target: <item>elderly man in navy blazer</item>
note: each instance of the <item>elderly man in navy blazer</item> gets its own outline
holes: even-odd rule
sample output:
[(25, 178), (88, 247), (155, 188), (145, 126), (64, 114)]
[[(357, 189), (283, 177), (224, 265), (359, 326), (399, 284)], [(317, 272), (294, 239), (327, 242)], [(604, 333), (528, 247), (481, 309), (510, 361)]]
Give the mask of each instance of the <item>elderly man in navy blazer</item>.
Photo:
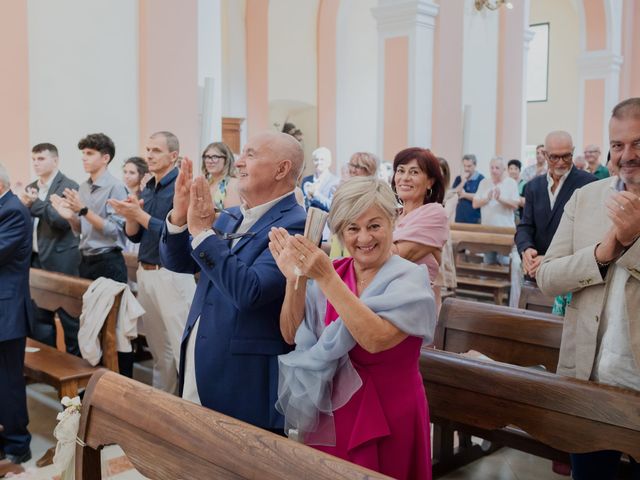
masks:
[(31, 457), (30, 446), (31, 437), (27, 429), (28, 419), (25, 385), (23, 374), (24, 354), (29, 320), (32, 314), (29, 286), (29, 272), (32, 247), (32, 228), (30, 212), (10, 190), (10, 183), (7, 171), (0, 163), (0, 423), (4, 428), (0, 435), (0, 475), (13, 470), (14, 465), (28, 461)]
[(279, 318), (286, 282), (268, 248), (268, 233), (272, 227), (285, 227), (291, 234), (304, 233), (305, 211), (295, 200), (294, 189), (303, 165), (303, 152), (299, 143), (291, 136), (282, 133), (268, 132), (250, 139), (236, 163), (239, 191), (243, 205), (221, 212), (215, 224), (216, 212), (205, 177), (199, 177), (191, 182), (192, 162), (185, 158), (176, 182), (173, 209), (168, 215), (160, 246), (162, 264), (169, 269), (183, 273), (200, 271), (200, 276), (183, 336), (180, 366), (180, 393), (184, 398), (263, 428), (283, 433), (283, 418), (275, 410), (278, 382), (277, 356), (291, 350), (280, 333)]
[(578, 169), (573, 166), (573, 153), (574, 147), (570, 134), (564, 131), (553, 131), (546, 136), (544, 153), (547, 163), (547, 175), (540, 175), (529, 181), (525, 186), (525, 202), (523, 215), (520, 223), (517, 227), (515, 239), (518, 250), (523, 260), (523, 271), (529, 278), (534, 279), (541, 263), (561, 220), (565, 205), (575, 190), (591, 182), (596, 181), (596, 177), (587, 172)]

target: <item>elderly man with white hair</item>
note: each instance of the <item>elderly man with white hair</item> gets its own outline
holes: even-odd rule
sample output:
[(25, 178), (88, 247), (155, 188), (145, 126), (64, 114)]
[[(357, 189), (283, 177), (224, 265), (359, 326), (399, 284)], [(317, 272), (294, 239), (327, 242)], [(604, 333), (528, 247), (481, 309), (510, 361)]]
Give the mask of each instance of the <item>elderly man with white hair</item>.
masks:
[(484, 225), (507, 227), (515, 227), (515, 220), (514, 211), (519, 207), (519, 201), (518, 186), (515, 180), (505, 174), (506, 167), (502, 157), (494, 157), (490, 163), (490, 178), (485, 178), (480, 184), (473, 201), (473, 208), (481, 208), (481, 223)]
[(305, 204), (306, 208), (313, 207), (328, 211), (330, 207), (332, 198), (337, 187), (340, 179), (329, 170), (332, 163), (332, 158), (331, 151), (325, 147), (319, 147), (312, 153), (312, 157), (315, 168), (315, 174), (303, 178), (301, 186), (305, 197)]
[(30, 443), (31, 437), (27, 429), (28, 419), (25, 384), (23, 374), (24, 356), (29, 320), (32, 314), (29, 286), (29, 272), (32, 249), (32, 226), (30, 212), (10, 189), (10, 181), (8, 173), (4, 166), (0, 163), (0, 357), (0, 425), (4, 426), (0, 434), (0, 478), (10, 472), (19, 472), (24, 470), (18, 465), (31, 459)]

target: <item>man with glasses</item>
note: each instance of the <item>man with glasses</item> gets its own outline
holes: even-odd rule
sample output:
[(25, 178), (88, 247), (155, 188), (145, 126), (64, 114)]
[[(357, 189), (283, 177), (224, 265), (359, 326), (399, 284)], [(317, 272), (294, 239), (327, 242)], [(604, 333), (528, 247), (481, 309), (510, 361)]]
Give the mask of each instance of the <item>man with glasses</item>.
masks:
[[(612, 167), (616, 175), (611, 178), (588, 185), (576, 191), (566, 205), (563, 217), (538, 273), (538, 283), (544, 294), (555, 295), (569, 291), (573, 292), (573, 298), (565, 316), (557, 373), (562, 375), (640, 391), (640, 98), (629, 98), (614, 107), (609, 125), (609, 137)], [(573, 479), (616, 479), (622, 452), (605, 450), (571, 455)], [(630, 458), (630, 478), (640, 479), (640, 464)], [(592, 407), (606, 413), (607, 405), (601, 403)]]
[(564, 131), (553, 131), (546, 136), (544, 148), (544, 153), (547, 164), (547, 174), (536, 177), (527, 183), (525, 190), (525, 202), (523, 216), (517, 227), (515, 238), (518, 251), (522, 257), (524, 274), (531, 280), (535, 279), (537, 271), (557, 229), (566, 203), (576, 189), (596, 180), (594, 176), (586, 172), (579, 170), (573, 166), (573, 153), (574, 147), (570, 134)]
[(279, 132), (267, 132), (250, 139), (236, 163), (238, 175), (238, 188), (244, 204), (221, 212), (217, 220), (207, 181), (203, 176), (192, 180), (192, 162), (185, 158), (176, 182), (173, 209), (168, 216), (160, 245), (160, 253), (163, 264), (175, 271), (192, 274), (199, 270), (200, 276), (183, 335), (180, 368), (180, 393), (183, 398), (263, 428), (283, 433), (283, 417), (275, 411), (278, 382), (277, 356), (292, 350), (280, 333), (279, 319), (286, 283), (268, 248), (268, 234), (273, 227), (284, 227), (292, 234), (303, 234), (306, 211), (296, 202), (294, 189), (303, 165), (304, 154), (300, 145), (292, 136)]
[(600, 150), (598, 146), (591, 144), (584, 147), (584, 156), (586, 163), (586, 171), (594, 175), (599, 180), (609, 177), (609, 172), (607, 168), (599, 162), (600, 154)]
[(178, 273), (163, 268), (160, 261), (159, 242), (165, 219), (172, 207), (178, 169), (173, 166), (179, 154), (179, 140), (172, 132), (162, 131), (153, 134), (147, 141), (146, 150), (146, 160), (152, 177), (146, 184), (140, 195), (140, 200), (131, 194), (125, 202), (114, 199), (108, 201), (114, 210), (126, 220), (125, 233), (132, 242), (139, 243), (137, 279), (138, 289), (138, 300), (146, 312), (143, 318), (144, 331), (153, 359), (153, 387), (176, 395), (178, 388), (177, 380), (180, 357), (180, 344), (186, 320), (195, 290), (195, 283), (193, 275)]

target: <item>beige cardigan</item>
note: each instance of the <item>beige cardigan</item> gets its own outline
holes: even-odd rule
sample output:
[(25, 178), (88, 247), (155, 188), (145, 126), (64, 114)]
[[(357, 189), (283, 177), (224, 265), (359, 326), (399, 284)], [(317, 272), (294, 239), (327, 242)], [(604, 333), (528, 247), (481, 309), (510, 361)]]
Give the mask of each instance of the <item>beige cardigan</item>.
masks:
[[(598, 345), (598, 330), (613, 269), (609, 269), (606, 279), (602, 280), (594, 255), (595, 247), (613, 226), (606, 213), (605, 200), (616, 191), (617, 176), (589, 184), (575, 191), (567, 204), (560, 224), (536, 277), (538, 285), (545, 295), (558, 295), (574, 291), (571, 303), (566, 309), (558, 369), (559, 374), (587, 380), (591, 377)], [(632, 351), (636, 364), (640, 366), (640, 241), (636, 241), (615, 263), (630, 273), (625, 286), (626, 301), (629, 314), (629, 337)]]

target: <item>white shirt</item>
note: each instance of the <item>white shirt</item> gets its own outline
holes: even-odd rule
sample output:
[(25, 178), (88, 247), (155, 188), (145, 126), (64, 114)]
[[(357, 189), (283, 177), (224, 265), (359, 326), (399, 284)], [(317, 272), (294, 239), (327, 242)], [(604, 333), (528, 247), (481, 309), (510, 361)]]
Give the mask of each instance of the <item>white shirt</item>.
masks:
[[(195, 323), (192, 330), (187, 340), (187, 347), (185, 356), (184, 375), (182, 398), (197, 404), (201, 404), (200, 398), (197, 389), (197, 385), (195, 367), (195, 346), (199, 325), (199, 317)], [(240, 206), (240, 210), (243, 216), (243, 220), (236, 230), (236, 233), (245, 233), (266, 213), (281, 200), (293, 193), (293, 191), (264, 204), (251, 208), (246, 208), (245, 204)], [(216, 234), (211, 230), (207, 230), (202, 232), (192, 239), (191, 245), (194, 250), (207, 238)], [(183, 232), (187, 229), (187, 225), (180, 227), (175, 226), (169, 222), (171, 212), (168, 213), (166, 222), (169, 235)], [(232, 242), (232, 247), (240, 240), (235, 238)]]
[(556, 199), (564, 184), (567, 177), (571, 171), (571, 169), (566, 173), (559, 179), (558, 184), (554, 192), (552, 192), (552, 186), (554, 183), (554, 181), (549, 173), (547, 173), (548, 191), (549, 198), (550, 204), (550, 208), (553, 210)]
[(639, 312), (632, 312), (631, 316), (627, 309), (625, 286), (630, 276), (629, 271), (613, 263), (609, 268), (613, 268), (611, 280), (608, 286), (607, 295), (604, 311), (601, 317), (601, 322), (599, 332), (599, 347), (592, 376), (594, 381), (640, 391), (640, 366), (636, 364), (631, 348), (629, 330), (629, 323)]
[[(515, 227), (515, 220), (514, 209), (508, 207), (504, 205), (496, 199), (491, 199), (487, 204), (481, 207), (481, 223), (485, 225), (505, 227)], [(488, 198), (495, 188), (499, 189), (501, 199), (513, 202), (519, 202), (518, 186), (515, 180), (506, 175), (498, 184), (494, 184), (492, 178), (486, 178), (481, 181), (476, 193), (476, 197), (482, 199)]]
[[(51, 175), (48, 180), (46, 184), (42, 184), (38, 179), (38, 200), (44, 201), (47, 196), (52, 183), (58, 172), (57, 168)], [(33, 252), (38, 253), (37, 232), (37, 228), (39, 224), (39, 218), (34, 216), (33, 229)]]

